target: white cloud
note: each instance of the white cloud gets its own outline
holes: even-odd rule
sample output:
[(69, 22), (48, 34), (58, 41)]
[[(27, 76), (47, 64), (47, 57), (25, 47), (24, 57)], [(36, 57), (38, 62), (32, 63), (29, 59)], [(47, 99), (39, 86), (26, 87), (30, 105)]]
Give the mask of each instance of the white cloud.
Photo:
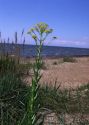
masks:
[(59, 46), (72, 47), (78, 47), (85, 48), (89, 48), (89, 38), (84, 38), (80, 40), (70, 40), (58, 39), (53, 41), (47, 42), (46, 41), (46, 45)]

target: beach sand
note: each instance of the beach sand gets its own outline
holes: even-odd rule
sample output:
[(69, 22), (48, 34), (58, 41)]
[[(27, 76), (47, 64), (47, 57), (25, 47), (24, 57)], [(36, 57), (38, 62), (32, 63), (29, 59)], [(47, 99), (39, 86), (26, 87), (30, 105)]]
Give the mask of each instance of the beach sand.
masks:
[[(88, 83), (89, 83), (89, 57), (74, 57), (76, 60), (77, 61), (73, 63), (71, 62), (63, 62), (63, 59), (61, 58), (47, 58), (43, 59), (44, 63), (44, 67), (41, 71), (42, 77), (40, 81), (41, 86), (42, 85), (46, 85), (45, 84), (53, 86), (55, 85), (55, 81), (56, 81), (56, 85), (59, 86), (60, 84), (61, 88), (75, 88), (79, 86), (84, 85)], [(31, 78), (29, 75), (27, 78), (26, 76), (26, 80), (29, 84), (31, 80)]]

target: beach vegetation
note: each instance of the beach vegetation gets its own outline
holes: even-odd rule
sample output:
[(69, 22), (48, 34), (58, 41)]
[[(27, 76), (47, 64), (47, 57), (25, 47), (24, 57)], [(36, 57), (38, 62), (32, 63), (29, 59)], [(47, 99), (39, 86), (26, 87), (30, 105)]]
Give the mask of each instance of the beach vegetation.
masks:
[[(59, 125), (89, 125), (89, 82), (85, 85), (78, 87), (74, 89), (72, 88), (66, 89), (62, 89), (60, 84), (58, 87), (56, 81), (51, 83), (44, 84), (43, 83), (41, 87), (41, 83), (40, 79), (42, 78), (41, 71), (41, 69), (45, 67), (45, 63), (43, 61), (41, 54), (43, 45), (48, 36), (52, 33), (53, 29), (50, 28), (48, 24), (43, 23), (39, 23), (29, 29), (28, 33), (32, 38), (35, 42), (36, 46), (36, 56), (33, 63), (29, 62), (25, 64), (20, 62), (20, 55), (18, 55), (18, 54), (13, 57), (9, 56), (4, 50), (3, 52), (5, 53), (1, 53), (0, 58), (0, 125), (44, 125), (45, 123), (45, 118), (48, 114), (53, 113), (57, 114)], [(33, 72), (33, 74), (31, 82), (29, 82), (29, 86), (23, 79), (24, 74), (26, 74), (26, 76), (30, 74), (30, 68)], [(75, 58), (71, 57), (64, 57), (62, 62), (76, 62)], [(18, 48), (17, 41), (18, 43), (18, 35), (16, 31), (15, 36), (15, 47)], [(50, 125), (48, 124), (54, 125), (56, 124), (53, 120), (46, 122), (46, 125)], [(5, 40), (3, 45), (1, 42), (0, 46), (4, 45), (5, 47)], [(55, 62), (52, 64), (56, 65), (59, 63)], [(24, 32), (23, 30), (22, 35), (22, 37)], [(8, 41), (9, 43), (9, 39), (8, 37)], [(24, 40), (23, 45), (25, 42)], [(1, 34), (0, 37), (1, 39)]]
[(75, 63), (76, 61), (77, 60), (73, 57), (63, 57), (63, 62), (68, 62)]

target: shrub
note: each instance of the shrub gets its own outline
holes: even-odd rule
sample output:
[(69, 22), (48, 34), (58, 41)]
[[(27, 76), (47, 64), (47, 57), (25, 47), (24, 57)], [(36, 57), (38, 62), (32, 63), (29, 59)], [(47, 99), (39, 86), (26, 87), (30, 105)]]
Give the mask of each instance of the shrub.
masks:
[(53, 63), (53, 65), (57, 65), (58, 64), (55, 60)]
[(72, 57), (64, 57), (63, 60), (63, 62), (72, 62), (72, 63), (76, 62), (76, 59)]

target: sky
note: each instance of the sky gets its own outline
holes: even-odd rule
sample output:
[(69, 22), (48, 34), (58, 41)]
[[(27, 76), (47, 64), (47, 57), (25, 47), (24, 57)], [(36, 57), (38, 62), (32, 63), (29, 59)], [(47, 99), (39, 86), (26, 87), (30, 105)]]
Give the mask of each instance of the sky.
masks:
[[(27, 33), (28, 29), (34, 25), (35, 24), (40, 22), (44, 22), (48, 24), (50, 27), (54, 29), (53, 36), (57, 36), (58, 38), (57, 40), (53, 41), (50, 39), (47, 40), (45, 44), (46, 45), (61, 46), (70, 47), (74, 47), (89, 48), (89, 0), (0, 0), (0, 30), (2, 33), (2, 38), (6, 38), (10, 37), (12, 41), (14, 35), (14, 31), (15, 33), (16, 31), (20, 34), (23, 28), (25, 29), (25, 32), (27, 40), (26, 43), (32, 44), (33, 41), (30, 40), (26, 33)], [(20, 39), (19, 42), (21, 43)]]

